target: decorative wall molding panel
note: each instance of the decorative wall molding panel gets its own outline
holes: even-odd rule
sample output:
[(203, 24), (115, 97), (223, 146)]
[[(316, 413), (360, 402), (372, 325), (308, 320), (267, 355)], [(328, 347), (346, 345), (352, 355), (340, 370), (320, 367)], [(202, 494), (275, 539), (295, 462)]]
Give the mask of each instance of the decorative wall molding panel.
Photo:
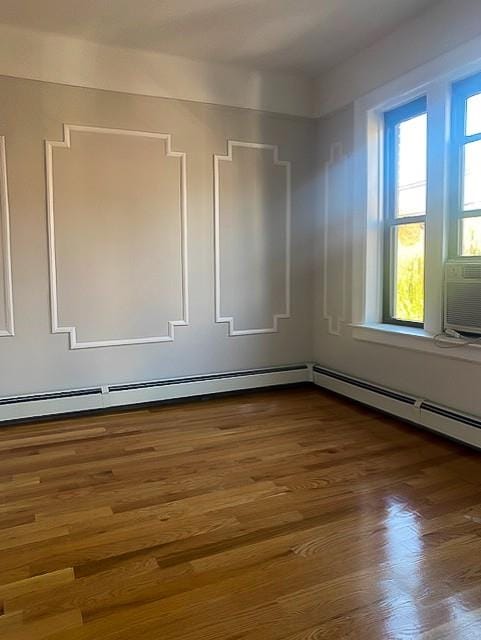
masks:
[(348, 182), (347, 160), (343, 152), (343, 146), (341, 142), (336, 142), (330, 145), (330, 155), (324, 166), (324, 192), (323, 266), (323, 319), (327, 321), (328, 332), (332, 335), (341, 336), (342, 324), (346, 321), (347, 234), (348, 202), (347, 188)]
[(5, 136), (0, 136), (0, 277), (0, 336), (14, 336), (13, 296), (12, 275), (11, 254), (8, 189)]
[[(64, 124), (64, 141), (46, 141), (46, 166), (52, 333), (69, 333), (71, 349), (174, 341), (174, 327), (188, 325), (186, 153), (171, 150), (171, 134)], [(68, 303), (78, 311), (78, 299), (85, 296), (85, 311), (83, 319), (69, 316)], [(161, 321), (147, 329), (141, 329), (141, 322), (151, 322), (169, 313), (163, 323), (167, 330), (165, 334), (156, 331)], [(54, 149), (67, 149), (80, 155), (76, 165), (72, 156), (54, 159)], [(105, 335), (110, 331), (114, 332), (119, 324), (133, 334), (127, 337)], [(127, 138), (135, 138), (137, 147), (125, 148)], [(172, 165), (165, 162), (165, 158), (174, 158), (178, 161)], [(181, 319), (174, 320), (166, 319), (179, 312)], [(143, 153), (142, 162), (136, 162), (136, 154)], [(98, 255), (103, 257), (96, 270), (95, 263)], [(99, 162), (97, 173), (90, 167)], [(96, 332), (104, 333), (101, 338), (95, 336)], [(72, 147), (72, 134), (75, 134), (75, 143)], [(62, 192), (62, 179), (67, 186)], [(110, 136), (108, 143), (101, 137)], [(60, 321), (67, 316), (70, 322)], [(78, 244), (82, 250), (75, 253)], [(120, 255), (122, 247), (126, 254)]]
[[(229, 336), (275, 333), (279, 331), (279, 320), (290, 318), (290, 282), (291, 162), (279, 159), (279, 148), (275, 145), (227, 140), (227, 155), (214, 155), (214, 230), (215, 252), (215, 322), (229, 324)], [(241, 152), (249, 153), (248, 160), (241, 166)], [(282, 170), (282, 185), (279, 191), (278, 167)], [(234, 170), (228, 175), (221, 171), (221, 165)], [(253, 319), (240, 314), (249, 311), (258, 316)], [(268, 163), (265, 156), (267, 151), (269, 155)], [(275, 247), (269, 249), (269, 243)]]

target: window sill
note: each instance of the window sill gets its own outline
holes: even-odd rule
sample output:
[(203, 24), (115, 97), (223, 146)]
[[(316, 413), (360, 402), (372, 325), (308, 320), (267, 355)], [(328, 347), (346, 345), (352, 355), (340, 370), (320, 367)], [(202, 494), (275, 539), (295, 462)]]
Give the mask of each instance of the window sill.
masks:
[[(481, 344), (460, 346), (456, 348), (443, 348), (438, 346), (434, 340), (434, 335), (421, 328), (403, 326), (378, 323), (367, 323), (365, 324), (352, 324), (352, 335), (354, 339), (367, 342), (385, 345), (397, 348), (419, 351), (443, 357), (474, 362), (481, 362)], [(442, 338), (442, 342), (448, 345), (457, 345), (457, 339)]]

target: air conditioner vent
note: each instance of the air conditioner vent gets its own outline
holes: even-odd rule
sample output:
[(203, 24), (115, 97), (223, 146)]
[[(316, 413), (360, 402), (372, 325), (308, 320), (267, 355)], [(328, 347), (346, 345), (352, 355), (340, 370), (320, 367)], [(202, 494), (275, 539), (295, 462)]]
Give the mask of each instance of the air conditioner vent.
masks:
[(445, 275), (444, 323), (446, 328), (469, 333), (481, 333), (481, 261), (469, 264), (453, 261), (446, 264)]
[(463, 275), (464, 279), (481, 279), (481, 264), (477, 264), (475, 265), (465, 265), (463, 268)]
[(481, 284), (473, 283), (447, 283), (447, 290), (446, 320), (449, 324), (453, 324), (474, 327), (481, 327)]

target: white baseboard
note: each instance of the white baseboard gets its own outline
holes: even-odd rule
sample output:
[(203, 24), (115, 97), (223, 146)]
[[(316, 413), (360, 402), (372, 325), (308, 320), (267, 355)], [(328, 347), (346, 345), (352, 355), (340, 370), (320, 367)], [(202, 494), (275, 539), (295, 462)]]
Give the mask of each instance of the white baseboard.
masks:
[(392, 390), (318, 365), (313, 365), (313, 382), (317, 385), (353, 399), (362, 403), (390, 414), (476, 448), (481, 449), (481, 419), (430, 402), (401, 392)]
[(66, 395), (58, 398), (56, 394), (37, 394), (34, 396), (20, 396), (14, 399), (10, 398), (1, 400), (9, 400), (8, 404), (0, 404), (0, 422), (5, 422), (24, 419), (40, 417), (51, 415), (99, 409), (103, 408), (101, 389), (96, 390), (92, 388), (91, 393), (79, 396), (75, 395)]
[[(458, 414), (453, 417), (440, 415), (438, 412), (434, 413), (430, 410), (426, 409), (427, 403), (423, 403), (420, 409), (420, 416), (418, 423), (427, 428), (441, 434), (479, 449), (481, 449), (481, 420), (462, 414)], [(436, 407), (439, 411), (443, 411), (443, 407)], [(436, 406), (432, 405), (433, 409)]]
[(307, 382), (312, 380), (312, 366), (304, 364), (245, 371), (238, 371), (127, 384), (112, 385), (87, 389), (61, 391), (4, 398), (0, 398), (0, 423), (4, 422), (100, 409), (186, 398), (198, 396)]
[(310, 363), (244, 371), (238, 371), (126, 384), (116, 384), (100, 387), (0, 398), (0, 423), (93, 410), (98, 410), (140, 404), (145, 404), (192, 397), (299, 383), (310, 382), (375, 408), (476, 448), (481, 449), (481, 419), (396, 391), (316, 365)]

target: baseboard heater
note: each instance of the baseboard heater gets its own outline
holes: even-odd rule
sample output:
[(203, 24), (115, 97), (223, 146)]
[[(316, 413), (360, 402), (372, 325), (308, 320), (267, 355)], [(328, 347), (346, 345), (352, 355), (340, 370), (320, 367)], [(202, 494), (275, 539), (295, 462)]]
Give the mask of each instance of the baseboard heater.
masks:
[(58, 391), (0, 398), (0, 423), (43, 417), (51, 415), (73, 413), (90, 410), (97, 410), (136, 404), (152, 403), (198, 396), (307, 382), (312, 380), (312, 366), (305, 364), (295, 364), (283, 366), (227, 372), (209, 374), (194, 376), (109, 385), (89, 388)]
[(436, 404), (429, 401), (396, 391), (316, 364), (297, 364), (283, 366), (174, 378), (111, 385), (14, 396), (0, 398), (0, 424), (49, 416), (141, 404), (146, 404), (178, 399), (259, 388), (310, 382), (385, 412), (417, 424), (451, 438), (481, 449), (481, 419)]
[(357, 401), (424, 427), (448, 437), (477, 448), (481, 450), (481, 419), (432, 403), (426, 400), (397, 391), (315, 364), (313, 368), (313, 380), (314, 384), (351, 398)]

